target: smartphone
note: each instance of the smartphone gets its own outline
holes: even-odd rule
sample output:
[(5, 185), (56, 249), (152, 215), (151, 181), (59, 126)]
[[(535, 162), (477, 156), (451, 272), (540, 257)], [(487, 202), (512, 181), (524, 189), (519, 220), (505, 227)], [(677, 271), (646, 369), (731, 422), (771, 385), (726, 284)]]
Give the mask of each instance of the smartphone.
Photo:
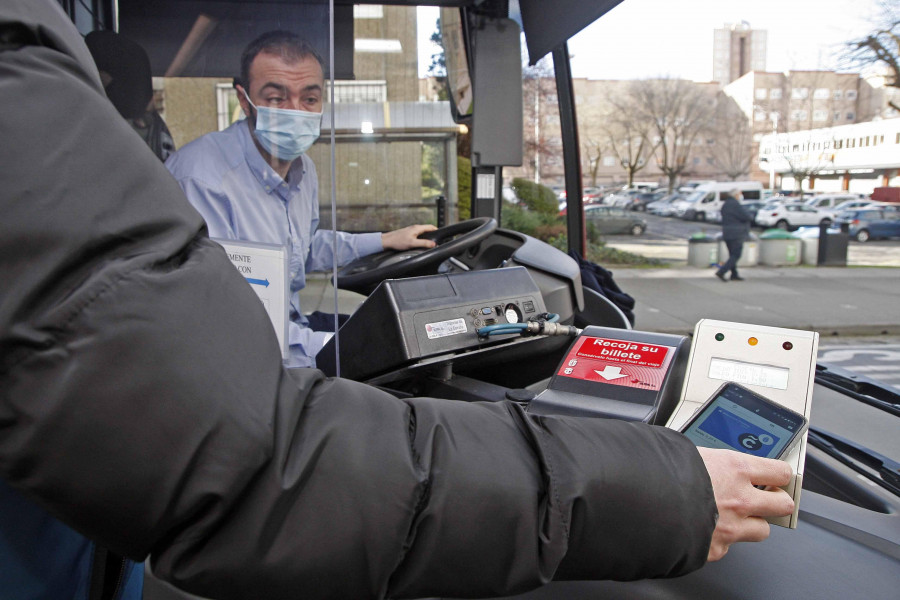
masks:
[(788, 409), (739, 384), (729, 382), (722, 385), (713, 395), (689, 420), (680, 430), (699, 447), (730, 449), (761, 457), (777, 459), (785, 455), (806, 428), (808, 422), (804, 416)]

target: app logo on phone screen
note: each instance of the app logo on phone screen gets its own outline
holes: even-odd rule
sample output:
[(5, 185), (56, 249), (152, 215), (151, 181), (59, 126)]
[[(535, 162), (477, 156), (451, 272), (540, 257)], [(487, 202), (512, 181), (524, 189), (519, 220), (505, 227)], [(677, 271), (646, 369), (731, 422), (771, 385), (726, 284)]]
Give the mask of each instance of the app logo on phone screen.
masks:
[(754, 424), (717, 405), (698, 427), (700, 431), (712, 437), (717, 439), (731, 447), (753, 455), (765, 457), (770, 455), (777, 448), (780, 438), (771, 434)]

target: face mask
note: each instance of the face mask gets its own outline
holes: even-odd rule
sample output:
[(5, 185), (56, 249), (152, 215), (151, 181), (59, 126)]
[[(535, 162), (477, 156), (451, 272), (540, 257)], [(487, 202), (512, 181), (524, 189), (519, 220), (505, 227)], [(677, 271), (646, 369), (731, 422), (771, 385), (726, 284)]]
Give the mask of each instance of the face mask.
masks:
[(288, 162), (293, 161), (308, 150), (320, 135), (320, 128), (322, 113), (315, 113), (307, 111), (260, 107), (253, 104), (246, 92), (242, 90), (251, 106), (256, 110), (255, 136), (262, 147), (271, 155), (280, 160)]

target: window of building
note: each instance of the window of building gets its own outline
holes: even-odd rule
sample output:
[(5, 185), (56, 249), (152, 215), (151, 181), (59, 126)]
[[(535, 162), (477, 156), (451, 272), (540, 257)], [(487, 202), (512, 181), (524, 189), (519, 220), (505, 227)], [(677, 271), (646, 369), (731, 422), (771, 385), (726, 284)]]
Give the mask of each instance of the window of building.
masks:
[(834, 148), (837, 149), (841, 149), (843, 146), (843, 140), (834, 140)]
[(603, 158), (603, 166), (608, 167), (615, 167), (617, 163), (616, 157), (612, 156), (607, 156)]
[(216, 84), (217, 123), (219, 132), (223, 130), (244, 116), (240, 108), (235, 89), (232, 84), (221, 84)]
[(779, 88), (773, 88), (769, 90), (769, 98), (772, 99), (781, 99), (782, 97), (782, 90)]
[(833, 98), (836, 99), (841, 99), (843, 95), (842, 92), (842, 90), (834, 90), (833, 93)]
[(828, 117), (828, 111), (822, 110), (815, 110), (813, 113), (813, 121), (826, 121)]
[(900, 132), (896, 133), (895, 144), (900, 144)]
[(809, 92), (808, 88), (803, 87), (801, 88), (793, 88), (791, 91), (791, 99), (804, 99), (808, 98)]
[(845, 95), (846, 99), (851, 100), (853, 100), (857, 98), (857, 91), (855, 90), (847, 90)]
[(790, 117), (792, 121), (802, 121), (808, 119), (808, 112), (805, 110), (795, 110), (791, 112), (791, 117)]
[(846, 115), (846, 119), (849, 120), (854, 120), (855, 118), (855, 113), (853, 112), (847, 112)]
[(767, 98), (767, 90), (764, 88), (757, 88), (755, 91), (755, 98), (759, 100), (762, 100)]
[(828, 99), (831, 95), (831, 91), (827, 88), (816, 88), (813, 95), (814, 99)]
[(383, 10), (383, 6), (379, 5), (354, 5), (353, 10), (353, 15), (355, 19), (380, 19), (384, 17)]
[(833, 116), (833, 120), (836, 121), (837, 121), (841, 120), (842, 112), (838, 111), (835, 111)]
[(766, 120), (767, 116), (765, 112), (761, 111), (756, 111), (754, 114), (754, 120), (757, 122), (761, 122)]
[[(334, 82), (334, 103), (372, 103), (385, 102), (387, 97), (387, 93), (386, 89), (387, 85), (386, 81), (342, 81), (338, 80)], [(330, 95), (331, 86), (326, 86), (326, 92), (328, 102), (332, 102)]]

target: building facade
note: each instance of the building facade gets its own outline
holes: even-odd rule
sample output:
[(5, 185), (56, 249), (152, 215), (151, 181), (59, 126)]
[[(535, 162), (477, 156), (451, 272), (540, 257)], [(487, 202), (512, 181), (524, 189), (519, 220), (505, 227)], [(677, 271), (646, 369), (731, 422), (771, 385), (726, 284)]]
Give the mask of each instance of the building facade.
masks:
[(713, 80), (724, 86), (752, 71), (766, 71), (767, 35), (767, 30), (753, 30), (746, 21), (739, 24), (727, 24), (721, 28), (714, 30), (713, 69)]
[(765, 135), (760, 144), (759, 162), (763, 167), (778, 174), (785, 188), (824, 191), (845, 191), (870, 194), (875, 187), (900, 185), (900, 117), (859, 123)]
[[(751, 71), (723, 88), (723, 92), (734, 100), (750, 124), (753, 134), (751, 154), (759, 156), (759, 144), (765, 134), (785, 133), (852, 124), (871, 120), (880, 114), (883, 101), (882, 95), (858, 74), (816, 70), (812, 71), (790, 71), (782, 73)], [(761, 169), (755, 160), (751, 177), (760, 181), (772, 183), (769, 169)]]

